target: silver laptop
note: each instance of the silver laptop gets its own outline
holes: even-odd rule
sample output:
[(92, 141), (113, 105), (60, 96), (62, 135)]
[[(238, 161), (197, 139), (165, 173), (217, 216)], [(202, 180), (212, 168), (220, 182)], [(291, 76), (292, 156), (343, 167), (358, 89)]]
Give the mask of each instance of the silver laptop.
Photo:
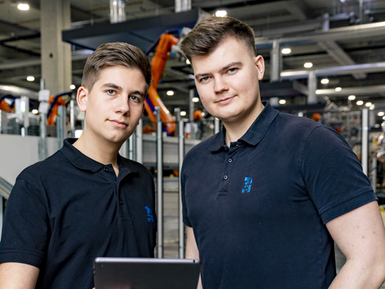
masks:
[(196, 289), (198, 282), (201, 264), (199, 260), (193, 259), (167, 259), (145, 258), (113, 258), (103, 257), (94, 259), (94, 273), (95, 289)]

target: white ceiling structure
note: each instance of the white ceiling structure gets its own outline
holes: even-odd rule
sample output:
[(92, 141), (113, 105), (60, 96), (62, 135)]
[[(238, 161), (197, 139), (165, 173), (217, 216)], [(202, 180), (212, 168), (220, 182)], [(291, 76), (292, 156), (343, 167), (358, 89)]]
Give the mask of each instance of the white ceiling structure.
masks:
[[(219, 9), (226, 9), (227, 15), (242, 19), (255, 30), (257, 50), (266, 59), (266, 73), (261, 85), (262, 97), (267, 98), (272, 97), (285, 98), (288, 106), (301, 106), (307, 104), (309, 70), (316, 74), (317, 99), (321, 102), (326, 96), (337, 105), (346, 105), (348, 96), (352, 94), (365, 102), (372, 102), (378, 107), (385, 107), (385, 0), (293, 0), (287, 1), (191, 0), (191, 7), (212, 14)], [(14, 85), (23, 90), (39, 91), (40, 86), (41, 69), (40, 54), (41, 49), (40, 36), (40, 0), (24, 0), (30, 4), (29, 11), (21, 11), (17, 9), (18, 0), (0, 0), (0, 95), (2, 86)], [(159, 94), (166, 106), (171, 112), (176, 106), (188, 111), (189, 89), (194, 87), (190, 76), (192, 69), (181, 58), (171, 56), (167, 64), (163, 79), (159, 87)], [(109, 0), (71, 0), (71, 25), (73, 29), (109, 24), (110, 4)], [(175, 0), (126, 0), (126, 21), (132, 21), (162, 15), (175, 16)], [(280, 48), (290, 48), (292, 53), (282, 56), (280, 79), (275, 79), (271, 76), (272, 46), (278, 44)], [(72, 69), (73, 83), (79, 86), (85, 58), (81, 47), (73, 46)], [(28, 75), (35, 76), (35, 81), (29, 83), (26, 79)], [(305, 62), (311, 62), (314, 66), (309, 69), (304, 68)], [(171, 97), (166, 95), (166, 90), (174, 90), (175, 94)], [(329, 78), (329, 84), (320, 84), (323, 78)], [(150, 45), (156, 38), (148, 40)], [(341, 91), (336, 91), (335, 87), (341, 87)], [(201, 108), (198, 102), (197, 108)]]

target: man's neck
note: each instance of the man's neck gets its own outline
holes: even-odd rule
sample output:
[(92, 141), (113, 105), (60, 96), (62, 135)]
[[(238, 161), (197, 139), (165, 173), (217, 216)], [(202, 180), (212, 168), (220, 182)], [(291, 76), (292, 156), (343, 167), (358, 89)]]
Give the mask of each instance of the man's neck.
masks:
[(118, 175), (118, 169), (117, 156), (121, 145), (117, 144), (112, 144), (107, 142), (103, 142), (99, 140), (90, 140), (88, 136), (83, 132), (79, 139), (72, 145), (86, 156), (96, 161), (105, 165), (112, 164), (115, 171), (116, 175)]
[(264, 106), (260, 101), (259, 103), (256, 107), (255, 111), (244, 118), (240, 118), (235, 121), (231, 122), (223, 122), (224, 127), (226, 128), (226, 132), (225, 139), (227, 146), (230, 147), (231, 142), (235, 142), (243, 136), (248, 130), (260, 114), (264, 108)]

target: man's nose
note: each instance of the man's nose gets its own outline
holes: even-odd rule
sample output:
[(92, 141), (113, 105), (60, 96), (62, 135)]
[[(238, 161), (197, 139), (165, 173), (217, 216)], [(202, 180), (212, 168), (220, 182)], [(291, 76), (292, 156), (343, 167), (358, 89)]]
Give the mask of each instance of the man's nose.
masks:
[(215, 78), (214, 83), (214, 89), (215, 93), (220, 93), (224, 91), (228, 90), (228, 85), (224, 77), (220, 76), (220, 77)]

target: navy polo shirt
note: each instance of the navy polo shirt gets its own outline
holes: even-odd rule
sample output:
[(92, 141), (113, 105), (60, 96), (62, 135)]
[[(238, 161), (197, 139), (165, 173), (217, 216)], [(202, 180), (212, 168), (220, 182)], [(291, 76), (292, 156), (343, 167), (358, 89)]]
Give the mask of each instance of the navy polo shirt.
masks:
[(192, 148), (185, 157), (181, 175), (184, 224), (193, 228), (203, 266), (202, 271), (203, 288), (292, 288), (301, 289), (328, 288), (335, 275), (333, 241), (324, 224), (341, 215), (376, 199), (368, 178), (363, 173), (356, 156), (342, 137), (334, 131), (312, 120), (278, 112), (267, 103), (264, 109), (246, 133), (229, 147), (225, 143), (225, 130), (219, 133)]
[(0, 262), (18, 262), (32, 265), (41, 269), (36, 288), (93, 288), (93, 261), (95, 257), (153, 257), (156, 237), (156, 222), (153, 178), (147, 169), (140, 164), (118, 156), (119, 176), (116, 176), (112, 165), (104, 165), (89, 158), (72, 146), (75, 139), (64, 140), (63, 148), (50, 157), (25, 169), (17, 178), (6, 207), (2, 239), (0, 245)]

